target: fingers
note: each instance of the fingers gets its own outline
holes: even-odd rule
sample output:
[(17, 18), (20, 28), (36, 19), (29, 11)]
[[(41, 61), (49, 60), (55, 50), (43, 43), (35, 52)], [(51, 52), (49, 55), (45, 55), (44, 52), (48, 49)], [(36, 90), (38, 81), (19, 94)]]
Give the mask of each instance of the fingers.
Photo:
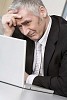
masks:
[(10, 28), (13, 24), (14, 27), (13, 23), (15, 22), (11, 21), (14, 19), (10, 20), (7, 24), (9, 25)]
[[(20, 18), (22, 17), (17, 14), (10, 14), (6, 13), (8, 14), (3, 15), (2, 19), (2, 23), (4, 30), (4, 34), (6, 34), (8, 36), (12, 36), (13, 33), (15, 29), (16, 23), (16, 18)], [(10, 13), (12, 13), (11, 11)]]
[(21, 16), (17, 14), (12, 14), (11, 20), (9, 22), (11, 23), (8, 25), (12, 26), (10, 25), (16, 26), (17, 22), (16, 24), (16, 19), (21, 19)]
[(16, 26), (16, 21), (14, 17), (13, 16), (9, 22), (9, 26), (13, 26), (11, 25)]
[(23, 17), (17, 14), (12, 14), (14, 18), (19, 19), (20, 19), (22, 18)]
[(8, 36), (12, 36), (13, 33), (15, 29), (16, 24), (17, 26), (16, 19), (21, 19), (22, 17), (16, 13), (18, 11), (12, 11), (14, 10), (10, 11), (6, 14), (4, 16), (3, 14), (2, 21), (2, 22), (4, 30), (4, 34), (6, 34)]
[(18, 10), (16, 9), (11, 9), (13, 10), (8, 10), (8, 14), (17, 14), (18, 12)]
[(16, 19), (21, 19), (21, 16), (17, 14), (7, 14), (2, 17), (2, 23), (4, 24), (8, 24), (11, 28), (12, 24), (14, 26), (16, 26)]

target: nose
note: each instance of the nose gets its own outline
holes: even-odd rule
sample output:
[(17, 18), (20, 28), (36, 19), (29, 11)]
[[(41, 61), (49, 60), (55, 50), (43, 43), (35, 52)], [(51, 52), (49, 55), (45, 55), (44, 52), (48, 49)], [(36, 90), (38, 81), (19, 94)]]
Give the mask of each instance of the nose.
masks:
[(26, 37), (27, 36), (30, 30), (28, 30), (30, 29), (25, 26), (23, 26), (23, 33)]

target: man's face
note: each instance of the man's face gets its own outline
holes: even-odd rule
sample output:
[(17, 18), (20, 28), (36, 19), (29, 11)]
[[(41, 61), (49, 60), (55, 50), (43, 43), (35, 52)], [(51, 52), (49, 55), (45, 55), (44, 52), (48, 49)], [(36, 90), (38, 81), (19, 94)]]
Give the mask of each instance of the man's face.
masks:
[(39, 40), (42, 36), (45, 29), (44, 28), (45, 24), (42, 23), (44, 23), (41, 19), (40, 17), (34, 15), (33, 12), (29, 11), (25, 9), (20, 9), (18, 13), (18, 14), (22, 16), (22, 18), (20, 19), (16, 19), (17, 23), (17, 25), (22, 33), (29, 38), (34, 41), (35, 41)]

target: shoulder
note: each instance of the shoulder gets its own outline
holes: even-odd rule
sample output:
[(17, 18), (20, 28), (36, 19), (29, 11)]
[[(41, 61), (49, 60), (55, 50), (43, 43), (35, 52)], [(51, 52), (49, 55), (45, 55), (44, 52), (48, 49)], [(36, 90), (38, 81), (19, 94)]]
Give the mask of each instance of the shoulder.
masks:
[(57, 24), (59, 28), (63, 27), (65, 29), (66, 28), (67, 30), (67, 22), (63, 17), (54, 15), (52, 17), (51, 15), (52, 21), (52, 22)]
[[(58, 30), (59, 28), (58, 34), (58, 38), (61, 43), (62, 47), (65, 47), (67, 50), (67, 21), (63, 18), (60, 16), (52, 16), (52, 20), (57, 22)], [(64, 50), (65, 50), (65, 49), (64, 48)]]
[(57, 21), (61, 24), (67, 24), (67, 22), (63, 17), (55, 15), (52, 15), (51, 17), (54, 22), (54, 20)]
[(52, 17), (51, 15), (52, 21), (52, 26), (53, 32), (57, 34), (58, 38), (58, 42), (59, 40), (60, 42), (64, 47), (64, 44), (66, 48), (67, 46), (67, 21), (63, 18), (61, 16), (57, 16), (53, 15)]
[(67, 22), (63, 17), (54, 15), (50, 17), (52, 18), (52, 24), (55, 23), (55, 24), (54, 24), (56, 28), (56, 24), (57, 26), (59, 29), (60, 30), (58, 31), (67, 32)]

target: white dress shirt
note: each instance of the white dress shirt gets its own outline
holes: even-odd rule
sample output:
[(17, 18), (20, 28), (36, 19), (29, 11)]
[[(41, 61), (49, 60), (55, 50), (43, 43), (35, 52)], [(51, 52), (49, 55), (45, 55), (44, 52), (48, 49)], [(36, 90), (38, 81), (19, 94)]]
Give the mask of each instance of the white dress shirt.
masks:
[[(51, 17), (50, 16), (50, 21), (49, 22), (46, 30), (44, 34), (41, 39), (37, 42), (35, 42), (35, 47), (34, 56), (33, 69), (33, 70), (32, 74), (27, 77), (26, 83), (31, 84), (32, 84), (35, 77), (39, 75), (40, 76), (44, 76), (43, 67), (44, 58), (45, 48), (47, 40), (50, 30), (52, 22)], [(40, 61), (40, 66), (38, 68), (36, 65), (36, 55), (37, 45), (40, 45), (40, 49), (41, 48), (39, 56), (40, 56), (40, 60), (39, 63)], [(37, 68), (36, 69), (36, 67), (37, 67)]]

